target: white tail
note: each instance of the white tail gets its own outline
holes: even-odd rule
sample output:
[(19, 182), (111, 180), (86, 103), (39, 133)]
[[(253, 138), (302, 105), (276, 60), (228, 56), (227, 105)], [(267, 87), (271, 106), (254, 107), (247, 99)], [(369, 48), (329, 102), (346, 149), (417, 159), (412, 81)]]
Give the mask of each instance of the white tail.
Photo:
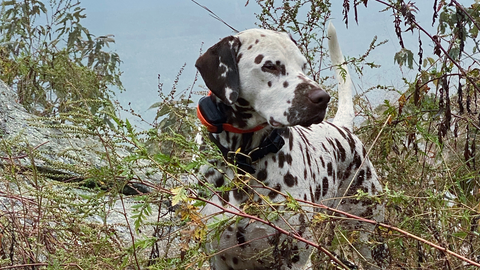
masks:
[(333, 121), (333, 124), (346, 127), (351, 130), (353, 129), (354, 109), (353, 105), (352, 86), (351, 78), (340, 47), (339, 45), (335, 28), (330, 21), (328, 28), (329, 48), (332, 65), (335, 70), (335, 75), (338, 82), (338, 109)]

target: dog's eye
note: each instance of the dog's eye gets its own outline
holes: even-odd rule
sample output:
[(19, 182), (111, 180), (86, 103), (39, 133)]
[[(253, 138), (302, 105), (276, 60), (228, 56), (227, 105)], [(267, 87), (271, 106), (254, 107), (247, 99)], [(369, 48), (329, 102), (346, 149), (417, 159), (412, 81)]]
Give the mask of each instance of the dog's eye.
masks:
[(267, 71), (271, 71), (269, 72), (275, 71), (277, 70), (277, 66), (275, 65), (271, 62), (268, 61), (263, 65), (262, 70)]
[(274, 65), (271, 63), (267, 64), (266, 65), (265, 63), (264, 68), (270, 70), (275, 70), (276, 69), (275, 65)]

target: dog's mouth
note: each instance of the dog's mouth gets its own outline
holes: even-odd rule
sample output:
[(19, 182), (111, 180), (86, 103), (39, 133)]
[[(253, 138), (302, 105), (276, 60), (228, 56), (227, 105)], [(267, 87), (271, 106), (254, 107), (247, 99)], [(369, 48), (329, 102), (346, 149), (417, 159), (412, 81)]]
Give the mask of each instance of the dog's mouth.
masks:
[(288, 124), (286, 125), (276, 121), (272, 116), (268, 122), (268, 124), (274, 128), (282, 128), (288, 126), (295, 126), (299, 125), (300, 126), (307, 127), (312, 125), (321, 123), (324, 119), (325, 115), (325, 112), (322, 112), (309, 119), (300, 121), (293, 123)]
[(322, 114), (317, 115), (314, 117), (308, 120), (298, 124), (299, 125), (305, 127), (306, 127), (310, 126), (314, 124), (318, 124), (322, 122), (324, 119), (325, 113), (320, 113)]
[(280, 124), (282, 123), (275, 121), (272, 117), (269, 122), (268, 122), (270, 126), (274, 127), (275, 128), (281, 128), (285, 126), (286, 125)]

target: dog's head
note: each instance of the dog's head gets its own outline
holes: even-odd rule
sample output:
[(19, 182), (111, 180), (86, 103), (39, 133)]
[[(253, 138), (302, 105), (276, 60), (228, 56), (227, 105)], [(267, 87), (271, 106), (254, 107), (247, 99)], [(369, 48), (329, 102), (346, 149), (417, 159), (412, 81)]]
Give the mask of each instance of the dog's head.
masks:
[(242, 32), (235, 36), (226, 37), (210, 48), (197, 60), (196, 65), (208, 88), (224, 103), (230, 106), (236, 104), (244, 107), (249, 105), (258, 115), (258, 122), (267, 123), (273, 127), (278, 127), (299, 125), (306, 126), (321, 122), (324, 118), (326, 110), (330, 97), (319, 85), (304, 74), (308, 63), (288, 34), (269, 30), (251, 29)]

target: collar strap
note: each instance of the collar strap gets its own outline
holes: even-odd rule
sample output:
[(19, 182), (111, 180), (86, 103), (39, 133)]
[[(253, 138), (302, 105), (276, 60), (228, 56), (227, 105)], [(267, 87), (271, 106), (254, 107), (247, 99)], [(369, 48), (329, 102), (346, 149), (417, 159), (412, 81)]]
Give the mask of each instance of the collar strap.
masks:
[(226, 160), (230, 163), (235, 165), (242, 170), (237, 173), (242, 174), (245, 172), (252, 174), (255, 173), (254, 163), (260, 159), (271, 153), (277, 153), (285, 144), (284, 140), (281, 135), (284, 130), (274, 129), (261, 143), (258, 147), (245, 152), (239, 151), (232, 151), (220, 144), (220, 142), (214, 137), (212, 133), (209, 134), (209, 139), (216, 144), (219, 149)]
[[(211, 97), (211, 93), (210, 91), (209, 96), (203, 97), (200, 100), (197, 107), (197, 116), (203, 125), (206, 126), (208, 131), (212, 133), (220, 133), (225, 130), (226, 131), (236, 133), (250, 133), (258, 131), (264, 128), (264, 125), (260, 125), (254, 128), (245, 130), (237, 128), (230, 124), (226, 123), (227, 119), (222, 109), (214, 103)], [(226, 105), (220, 104), (221, 107)]]

